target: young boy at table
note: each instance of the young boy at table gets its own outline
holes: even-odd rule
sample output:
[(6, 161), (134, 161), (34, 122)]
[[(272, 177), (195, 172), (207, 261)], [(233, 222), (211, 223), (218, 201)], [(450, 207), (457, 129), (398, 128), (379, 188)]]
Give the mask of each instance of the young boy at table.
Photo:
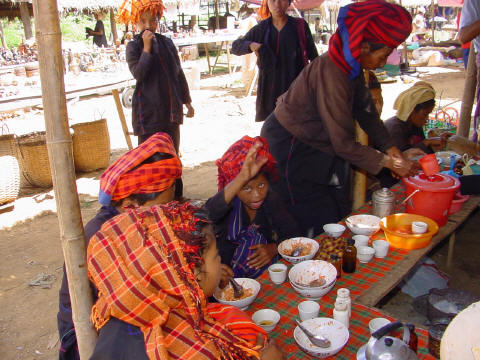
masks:
[(214, 234), (205, 212), (187, 202), (181, 205), (176, 201), (163, 205), (131, 209), (107, 222), (91, 239), (87, 252), (88, 275), (99, 290), (99, 296), (92, 310), (92, 319), (99, 335), (91, 360), (167, 360), (171, 359), (194, 360), (283, 360), (284, 355), (273, 342), (264, 341), (266, 332), (252, 322), (247, 314), (235, 307), (216, 303), (209, 304), (206, 299), (214, 293), (220, 281), (221, 265)]
[(298, 236), (300, 232), (293, 218), (287, 211), (278, 195), (270, 188), (269, 183), (277, 179), (275, 163), (264, 138), (259, 137), (253, 138), (245, 136), (227, 150), (223, 157), (216, 162), (218, 169), (218, 188), (219, 192), (208, 200), (205, 206), (214, 224), (220, 255), (223, 263), (231, 267), (235, 277), (257, 277), (276, 259), (278, 252), (277, 247), (279, 242), (287, 238)]
[[(171, 39), (155, 32), (158, 24), (158, 19), (162, 17), (164, 6), (161, 0), (138, 0), (132, 3), (132, 0), (125, 0), (120, 8), (118, 16), (119, 21), (126, 24), (136, 24), (139, 33), (128, 44), (126, 50), (126, 59), (130, 70), (136, 81), (136, 85), (132, 101), (132, 122), (134, 134), (138, 136), (138, 143), (141, 143), (157, 132), (165, 132), (172, 137), (177, 152), (179, 151), (180, 135), (180, 125), (183, 121), (183, 104), (187, 109), (186, 117), (194, 117), (194, 111), (191, 102), (188, 85), (178, 57), (178, 52)], [(183, 194), (183, 185), (180, 178), (176, 183), (175, 197), (180, 198)]]

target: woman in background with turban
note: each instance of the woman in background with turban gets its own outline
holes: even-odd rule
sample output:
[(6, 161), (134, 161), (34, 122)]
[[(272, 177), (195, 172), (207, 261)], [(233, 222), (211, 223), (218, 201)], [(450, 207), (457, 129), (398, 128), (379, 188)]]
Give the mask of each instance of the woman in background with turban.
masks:
[[(129, 207), (168, 203), (174, 199), (175, 180), (181, 177), (182, 171), (182, 165), (169, 134), (157, 133), (136, 148), (129, 151), (119, 158), (105, 170), (100, 179), (100, 186), (99, 201), (102, 206), (94, 218), (87, 223), (84, 233), (87, 246), (91, 237), (99, 230), (103, 223), (119, 214)], [(64, 269), (64, 274), (59, 294), (59, 311), (57, 317), (57, 321), (60, 339), (60, 345), (59, 356), (60, 360), (75, 360), (79, 359), (76, 336), (73, 322), (70, 298), (66, 274)], [(92, 293), (96, 298), (96, 290), (92, 285)]]
[(218, 168), (218, 193), (207, 201), (205, 206), (214, 224), (220, 255), (223, 263), (232, 268), (234, 277), (245, 277), (256, 278), (268, 267), (278, 254), (277, 247), (279, 242), (287, 238), (297, 236), (299, 232), (294, 219), (288, 214), (282, 201), (276, 193), (271, 190), (269, 184), (277, 178), (274, 160), (264, 139), (260, 137), (252, 138), (245, 136), (232, 145), (216, 163)]
[[(263, 125), (262, 134), (267, 140), (279, 170), (279, 181), (276, 188), (305, 234), (313, 230), (314, 235), (320, 233), (324, 224), (338, 221), (350, 212), (349, 196), (350, 190), (350, 177), (348, 171), (350, 164), (376, 175), (384, 166), (401, 176), (409, 175), (413, 169), (413, 162), (405, 160), (389, 135), (373, 103), (363, 75), (363, 70), (373, 70), (384, 65), (391, 52), (408, 37), (411, 31), (411, 16), (403, 7), (380, 0), (368, 0), (349, 5), (340, 9), (337, 32), (331, 38), (328, 52), (319, 57), (303, 70), (283, 96), (279, 98), (276, 108)], [(358, 144), (355, 139), (355, 119), (361, 125), (379, 150)]]
[(232, 43), (232, 53), (236, 55), (244, 55), (255, 52), (257, 56), (257, 63), (259, 71), (256, 106), (256, 122), (262, 122), (274, 110), (277, 97), (284, 93), (303, 68), (318, 55), (308, 24), (302, 19), (296, 19), (285, 14), (292, 0), (264, 0), (258, 14), (263, 20), (249, 31), (241, 38)]

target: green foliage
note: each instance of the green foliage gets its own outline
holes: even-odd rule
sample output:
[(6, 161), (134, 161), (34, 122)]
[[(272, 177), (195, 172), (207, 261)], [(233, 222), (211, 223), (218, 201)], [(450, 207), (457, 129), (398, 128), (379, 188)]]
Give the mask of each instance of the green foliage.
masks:
[[(24, 32), (22, 22), (17, 19), (10, 21), (6, 19), (0, 19), (3, 24), (4, 33), (7, 45), (9, 48), (18, 46), (21, 42), (23, 35), (24, 37)], [(33, 22), (32, 25), (33, 28)]]

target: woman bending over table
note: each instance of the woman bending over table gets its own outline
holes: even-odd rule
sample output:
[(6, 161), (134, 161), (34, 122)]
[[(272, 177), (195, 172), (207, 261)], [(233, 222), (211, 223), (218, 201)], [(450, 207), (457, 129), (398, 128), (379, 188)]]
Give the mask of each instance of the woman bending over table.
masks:
[(218, 188), (219, 192), (208, 200), (205, 206), (213, 220), (222, 262), (232, 268), (234, 277), (245, 277), (256, 278), (274, 261), (278, 253), (277, 248), (279, 242), (289, 237), (298, 236), (299, 230), (294, 219), (287, 211), (281, 199), (269, 186), (270, 182), (276, 180), (277, 176), (273, 158), (264, 139), (260, 137), (252, 138), (245, 136), (230, 147), (221, 159), (217, 160), (218, 172)]
[[(348, 170), (351, 164), (376, 175), (384, 166), (400, 176), (405, 176), (415, 172), (413, 162), (405, 159), (389, 135), (373, 103), (363, 75), (363, 69), (370, 70), (383, 66), (394, 48), (404, 41), (411, 31), (411, 16), (403, 7), (380, 0), (368, 0), (340, 8), (337, 31), (330, 41), (328, 53), (321, 55), (302, 71), (285, 94), (280, 97), (274, 111), (264, 123), (261, 134), (266, 138), (273, 155), (278, 164), (279, 180), (275, 187), (296, 219), (304, 235), (312, 231), (315, 235), (321, 232), (323, 224), (338, 221), (350, 212), (350, 178)], [(355, 119), (361, 125), (379, 150), (358, 144), (355, 139)]]
[(277, 98), (287, 90), (292, 82), (309, 61), (314, 59), (318, 54), (308, 25), (304, 19), (298, 19), (288, 16), (286, 12), (292, 0), (264, 0), (258, 14), (263, 20), (249, 31), (241, 38), (232, 43), (232, 53), (236, 55), (244, 55), (255, 52), (257, 56), (257, 62), (259, 73), (256, 106), (256, 122), (263, 121), (274, 109)]
[[(107, 222), (91, 239), (87, 251), (88, 275), (100, 292), (92, 311), (92, 321), (100, 334), (91, 360), (112, 360), (116, 359), (137, 360), (157, 360), (180, 359), (185, 360), (222, 360), (282, 359), (283, 355), (274, 343), (264, 342), (265, 332), (253, 323), (248, 315), (235, 307), (218, 304), (208, 304), (207, 300), (214, 292), (220, 282), (221, 266), (214, 234), (205, 212), (187, 202), (181, 206), (177, 201), (169, 204), (131, 209)], [(116, 323), (127, 324), (119, 328)]]

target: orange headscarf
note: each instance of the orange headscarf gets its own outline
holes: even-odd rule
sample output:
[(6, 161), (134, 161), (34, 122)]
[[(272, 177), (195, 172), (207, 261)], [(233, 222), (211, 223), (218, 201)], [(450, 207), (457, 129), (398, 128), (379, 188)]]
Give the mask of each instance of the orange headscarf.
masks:
[(123, 4), (119, 8), (117, 16), (117, 20), (119, 23), (136, 25), (139, 22), (141, 14), (146, 11), (150, 11), (154, 15), (156, 15), (161, 18), (165, 9), (166, 9), (164, 5), (162, 0), (124, 0)]
[(271, 16), (270, 9), (269, 11), (268, 4), (268, 0), (263, 0), (261, 6), (258, 11), (258, 14), (262, 20), (266, 19)]
[(97, 329), (102, 328), (112, 316), (140, 328), (144, 336), (146, 353), (150, 360), (167, 360), (173, 358), (187, 360), (240, 360), (259, 359), (258, 348), (240, 335), (235, 334), (235, 328), (264, 333), (253, 322), (237, 325), (232, 328), (220, 321), (224, 315), (219, 314), (217, 308), (210, 309), (215, 315), (210, 317), (206, 298), (196, 279), (192, 266), (198, 259), (201, 247), (205, 240), (198, 230), (198, 223), (207, 221), (198, 214), (199, 209), (188, 203), (181, 205), (175, 202), (167, 204), (145, 208), (131, 209), (106, 222), (99, 231), (91, 238), (87, 252), (88, 275), (99, 291), (98, 298), (92, 310), (92, 321)]

